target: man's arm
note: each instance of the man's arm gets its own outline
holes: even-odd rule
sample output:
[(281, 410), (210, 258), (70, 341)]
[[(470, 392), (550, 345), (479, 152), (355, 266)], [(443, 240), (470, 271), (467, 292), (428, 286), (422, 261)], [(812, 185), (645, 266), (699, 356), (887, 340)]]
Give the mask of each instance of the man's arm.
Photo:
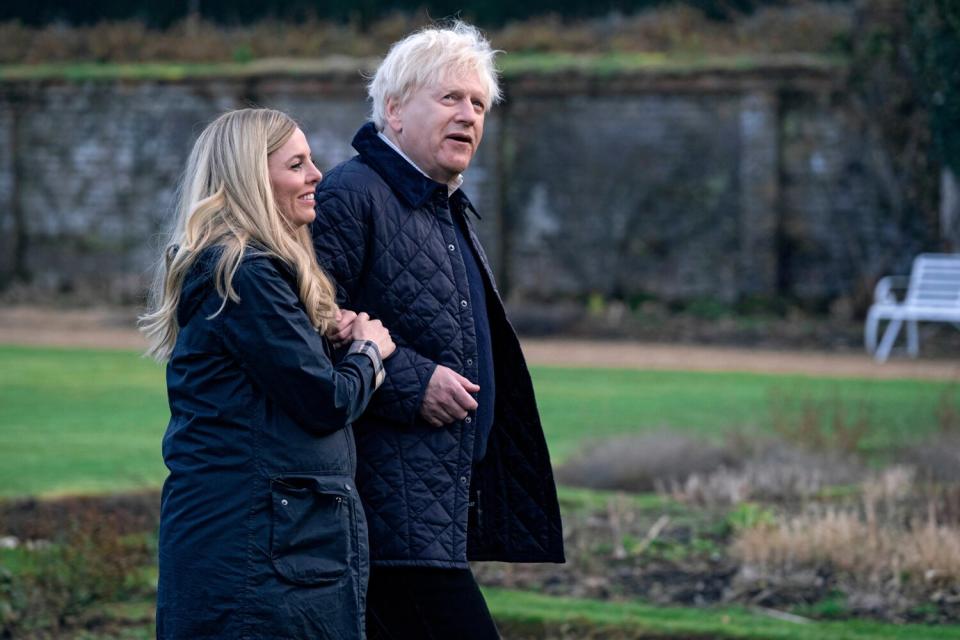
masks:
[[(311, 227), (313, 242), (319, 263), (336, 282), (339, 304), (357, 311), (364, 311), (351, 305), (363, 285), (362, 278), (371, 248), (371, 203), (368, 195), (360, 191), (324, 190), (322, 182), (316, 193), (316, 218)], [(411, 426), (420, 414), (429, 383), (438, 365), (431, 360), (422, 356), (406, 344), (402, 336), (392, 334), (397, 348), (392, 357), (384, 361), (386, 379), (373, 397), (368, 407), (369, 412), (381, 418)]]

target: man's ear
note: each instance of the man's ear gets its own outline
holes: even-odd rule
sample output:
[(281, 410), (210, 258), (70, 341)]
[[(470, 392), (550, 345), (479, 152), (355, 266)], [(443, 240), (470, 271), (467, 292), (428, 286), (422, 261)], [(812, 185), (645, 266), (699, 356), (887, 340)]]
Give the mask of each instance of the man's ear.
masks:
[(390, 128), (395, 134), (401, 133), (403, 129), (402, 122), (403, 122), (402, 113), (403, 109), (400, 100), (396, 97), (391, 97), (387, 99), (385, 111), (386, 111), (386, 126)]

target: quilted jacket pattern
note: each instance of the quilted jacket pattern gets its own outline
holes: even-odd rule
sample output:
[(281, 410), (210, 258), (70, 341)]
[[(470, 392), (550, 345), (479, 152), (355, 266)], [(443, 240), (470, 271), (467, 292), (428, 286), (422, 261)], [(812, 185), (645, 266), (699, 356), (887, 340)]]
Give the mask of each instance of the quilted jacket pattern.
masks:
[(317, 188), (317, 217), (312, 229), (319, 262), (336, 279), (341, 305), (380, 318), (391, 331), (398, 349), (385, 363), (388, 376), (355, 426), (358, 461), (357, 482), (369, 523), (371, 563), (382, 566), (466, 567), (468, 559), (528, 562), (563, 562), (561, 520), (551, 466), (529, 375), (517, 338), (507, 319), (490, 267), (468, 218), (468, 237), (480, 258), (486, 288), (497, 388), (493, 426), (485, 457), (476, 466), (472, 463), (476, 436), (471, 417), (443, 428), (431, 427), (418, 415), (426, 386), (437, 364), (445, 365), (473, 380), (477, 379), (477, 343), (466, 271), (457, 247), (453, 217), (476, 213), (461, 189), (448, 198), (446, 186), (427, 179), (379, 138), (373, 124), (367, 123), (352, 141), (359, 155), (331, 170)]

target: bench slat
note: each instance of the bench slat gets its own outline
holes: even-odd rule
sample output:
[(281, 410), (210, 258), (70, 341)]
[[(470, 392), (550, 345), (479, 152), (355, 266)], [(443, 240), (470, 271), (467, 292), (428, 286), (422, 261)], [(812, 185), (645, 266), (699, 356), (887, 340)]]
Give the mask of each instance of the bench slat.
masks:
[[(891, 291), (899, 285), (893, 283), (904, 281), (899, 278), (891, 277), (881, 280), (875, 292), (875, 302), (869, 311), (865, 328), (865, 342), (868, 351), (873, 353), (878, 361), (885, 361), (903, 322), (908, 322), (908, 352), (915, 357), (920, 347), (916, 321), (927, 321), (960, 323), (960, 254), (920, 254), (914, 259), (903, 302), (897, 302), (891, 299)], [(885, 319), (890, 321), (882, 340), (878, 346), (876, 341), (879, 322)]]

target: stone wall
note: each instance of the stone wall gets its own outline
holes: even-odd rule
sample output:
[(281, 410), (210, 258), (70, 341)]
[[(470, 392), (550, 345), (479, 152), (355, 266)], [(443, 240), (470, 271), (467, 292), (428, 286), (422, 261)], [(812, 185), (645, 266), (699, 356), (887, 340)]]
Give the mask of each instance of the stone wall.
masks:
[[(814, 305), (856, 293), (888, 268), (905, 268), (923, 240), (886, 215), (883, 186), (869, 159), (877, 153), (847, 102), (842, 70), (780, 67), (745, 71), (655, 72), (600, 76), (573, 74), (512, 76), (505, 81), (508, 100), (488, 118), (483, 146), (466, 176), (466, 188), (484, 217), (479, 229), (504, 287), (514, 304), (581, 300), (593, 294), (632, 300), (651, 296), (667, 300), (715, 299), (729, 303), (749, 298), (789, 297)], [(0, 287), (41, 296), (62, 295), (97, 301), (139, 301), (158, 252), (186, 155), (200, 128), (222, 110), (247, 105), (272, 106), (293, 114), (307, 133), (319, 167), (328, 168), (351, 155), (350, 139), (366, 114), (362, 78), (353, 72), (311, 76), (216, 78), (175, 81), (76, 81), (10, 82), (0, 85)]]

